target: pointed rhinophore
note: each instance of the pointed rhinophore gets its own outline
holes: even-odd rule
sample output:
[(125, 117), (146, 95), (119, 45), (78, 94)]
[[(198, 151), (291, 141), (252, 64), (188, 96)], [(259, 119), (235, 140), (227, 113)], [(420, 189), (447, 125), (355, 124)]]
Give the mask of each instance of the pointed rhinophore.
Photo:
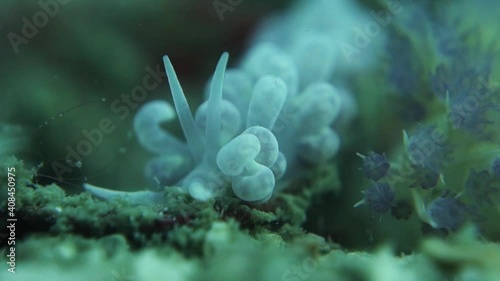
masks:
[(223, 87), (224, 77), (228, 60), (228, 53), (224, 52), (218, 62), (211, 84), (210, 95), (209, 94), (206, 123), (206, 134), (207, 156), (210, 161), (215, 161), (216, 155), (219, 148), (219, 142), (221, 126), (221, 108)]
[(190, 110), (189, 105), (184, 94), (181, 86), (174, 69), (167, 55), (163, 59), (172, 95), (179, 120), (187, 142), (192, 154), (196, 161), (201, 161), (203, 155), (204, 147), (201, 134), (195, 122)]

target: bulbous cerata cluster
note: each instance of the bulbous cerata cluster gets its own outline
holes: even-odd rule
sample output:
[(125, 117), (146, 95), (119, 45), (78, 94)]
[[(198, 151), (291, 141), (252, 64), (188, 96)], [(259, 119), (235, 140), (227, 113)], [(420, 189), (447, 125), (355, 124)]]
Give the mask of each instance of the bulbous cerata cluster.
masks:
[[(331, 1), (312, 1), (308, 9), (303, 7), (275, 21), (267, 22), (238, 67), (226, 70), (228, 53), (222, 55), (205, 93), (206, 101), (199, 106), (193, 116), (170, 60), (165, 55), (164, 62), (175, 107), (164, 101), (153, 101), (140, 108), (134, 120), (134, 130), (141, 145), (157, 156), (144, 166), (146, 177), (160, 182), (162, 186), (180, 186), (189, 192), (197, 200), (207, 200), (221, 194), (230, 186), (239, 199), (250, 202), (263, 202), (269, 199), (277, 188), (282, 188), (299, 175), (304, 166), (322, 163), (332, 159), (339, 149), (340, 140), (332, 125), (340, 126), (352, 119), (356, 110), (355, 101), (347, 91), (333, 87), (328, 81), (332, 78), (333, 71), (350, 67), (342, 63), (338, 43), (350, 38), (339, 23), (349, 19), (331, 17)], [(85, 188), (98, 197), (108, 198), (120, 196), (135, 202), (151, 202), (161, 197), (159, 192), (143, 191), (133, 193), (115, 192), (87, 184)], [(161, 123), (177, 118), (179, 119), (186, 141), (181, 141), (160, 127)], [(355, 9), (346, 3), (339, 6), (347, 9)]]
[[(263, 202), (270, 198), (275, 188), (277, 180), (292, 171), (296, 171), (301, 163), (317, 164), (327, 161), (335, 155), (340, 145), (339, 137), (331, 127), (340, 110), (341, 99), (335, 88), (328, 83), (321, 81), (310, 83), (301, 89), (297, 68), (292, 57), (270, 44), (260, 44), (255, 47), (244, 60), (240, 68), (226, 70), (228, 54), (224, 53), (221, 57), (207, 91), (209, 99), (200, 105), (193, 116), (169, 58), (165, 55), (164, 62), (175, 107), (164, 101), (153, 101), (143, 106), (138, 112), (134, 121), (134, 129), (140, 143), (148, 150), (159, 155), (147, 164), (145, 171), (147, 177), (156, 177), (162, 184), (183, 186), (196, 200), (207, 200), (221, 193), (229, 184), (238, 198), (250, 202)], [(186, 139), (185, 143), (160, 128), (160, 123), (174, 119), (177, 115)]]

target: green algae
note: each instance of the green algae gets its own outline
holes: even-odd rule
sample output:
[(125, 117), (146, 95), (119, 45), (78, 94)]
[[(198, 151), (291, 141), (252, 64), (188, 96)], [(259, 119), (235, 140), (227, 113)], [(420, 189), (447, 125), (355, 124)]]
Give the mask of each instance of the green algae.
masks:
[[(500, 255), (499, 245), (479, 241), (475, 232), (471, 231), (458, 234), (447, 241), (435, 238), (424, 240), (422, 253), (416, 252), (410, 255), (395, 255), (387, 245), (372, 253), (353, 252), (301, 228), (306, 211), (314, 197), (339, 188), (330, 184), (315, 184), (311, 178), (303, 180), (303, 184), (312, 186), (308, 191), (292, 190), (288, 193), (278, 193), (275, 199), (264, 205), (248, 205), (233, 197), (224, 197), (208, 202), (197, 202), (177, 188), (168, 188), (164, 195), (165, 205), (151, 206), (131, 205), (124, 201), (117, 200), (106, 202), (98, 200), (85, 193), (69, 196), (57, 185), (37, 186), (30, 183), (36, 169), (26, 169), (21, 161), (10, 157), (0, 168), (16, 167), (19, 185), (16, 194), (18, 206), (17, 213), (19, 227), (16, 248), (18, 266), (15, 280), (75, 280), (232, 280), (343, 280), (442, 280), (447, 276), (481, 276), (482, 280), (495, 280), (500, 274), (492, 265)], [(2, 271), (0, 277), (7, 278), (11, 273)], [(6, 200), (2, 197), (1, 205), (5, 208)], [(315, 171), (311, 175), (326, 174)], [(330, 165), (329, 171), (336, 170)], [(332, 178), (337, 173), (329, 173)]]

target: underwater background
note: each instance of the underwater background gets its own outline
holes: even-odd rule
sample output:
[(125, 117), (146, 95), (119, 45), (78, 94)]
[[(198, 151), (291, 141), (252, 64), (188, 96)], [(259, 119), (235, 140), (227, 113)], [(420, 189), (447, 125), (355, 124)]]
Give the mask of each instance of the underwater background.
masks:
[(0, 280), (375, 280), (455, 280), (459, 281), (500, 280), (500, 80), (498, 23), (500, 8), (499, 1), (323, 0), (202, 0), (98, 1), (54, 0), (23, 1), (3, 0), (1, 12), (1, 43), (0, 162)]

